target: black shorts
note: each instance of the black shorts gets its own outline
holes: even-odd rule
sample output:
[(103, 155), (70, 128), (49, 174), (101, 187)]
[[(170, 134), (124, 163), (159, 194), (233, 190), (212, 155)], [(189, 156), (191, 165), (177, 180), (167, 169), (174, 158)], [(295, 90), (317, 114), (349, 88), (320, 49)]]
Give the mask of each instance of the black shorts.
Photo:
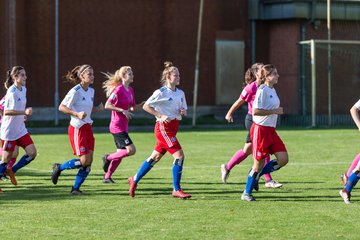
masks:
[(112, 133), (113, 137), (114, 137), (114, 141), (117, 148), (118, 149), (125, 149), (127, 145), (128, 146), (132, 144), (134, 144), (133, 143), (127, 132), (122, 132), (118, 133)]
[(246, 143), (251, 143), (250, 134), (250, 130), (253, 123), (252, 116), (253, 115), (247, 114), (245, 118), (245, 126), (248, 131), (248, 134), (246, 138)]

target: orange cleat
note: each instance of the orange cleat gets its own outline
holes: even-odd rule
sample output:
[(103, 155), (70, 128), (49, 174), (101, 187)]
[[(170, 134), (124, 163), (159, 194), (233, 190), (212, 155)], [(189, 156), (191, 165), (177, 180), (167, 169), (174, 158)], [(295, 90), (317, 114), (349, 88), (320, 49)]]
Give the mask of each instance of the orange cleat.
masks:
[(128, 182), (130, 187), (129, 190), (129, 194), (131, 197), (135, 197), (135, 191), (137, 187), (137, 183), (134, 182), (134, 178), (133, 176), (128, 178)]
[(7, 170), (5, 171), (7, 176), (9, 176), (10, 180), (13, 185), (17, 185), (17, 181), (15, 177), (15, 173), (13, 172), (11, 168), (7, 168), (9, 169), (5, 169)]
[(181, 189), (177, 191), (174, 191), (172, 192), (172, 196), (176, 198), (185, 199), (191, 198), (191, 195), (186, 193)]

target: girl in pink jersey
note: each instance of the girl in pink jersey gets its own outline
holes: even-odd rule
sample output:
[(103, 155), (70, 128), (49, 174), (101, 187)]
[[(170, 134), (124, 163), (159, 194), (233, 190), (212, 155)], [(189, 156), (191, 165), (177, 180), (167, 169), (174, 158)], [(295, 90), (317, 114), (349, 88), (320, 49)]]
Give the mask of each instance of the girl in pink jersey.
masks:
[[(7, 78), (5, 82), (5, 87), (7, 91), (5, 98), (4, 109), (4, 113), (1, 125), (2, 153), (2, 161), (0, 161), (0, 176), (2, 176), (6, 170), (6, 175), (9, 176), (13, 185), (17, 185), (15, 174), (17, 171), (27, 165), (36, 158), (37, 152), (34, 144), (26, 128), (24, 121), (24, 116), (26, 117), (32, 115), (32, 108), (26, 108), (27, 99), (26, 98), (26, 87), (25, 87), (27, 78), (26, 73), (24, 68), (20, 66), (14, 66), (11, 71), (8, 71)], [(20, 146), (25, 150), (25, 154), (21, 158), (15, 165), (10, 168), (6, 168), (8, 164), (13, 158), (16, 146)]]
[(106, 173), (103, 180), (104, 183), (115, 183), (111, 177), (121, 162), (124, 157), (130, 156), (135, 154), (136, 148), (128, 134), (128, 123), (133, 116), (132, 111), (141, 107), (143, 104), (136, 105), (133, 88), (129, 86), (133, 81), (133, 73), (131, 67), (127, 66), (123, 66), (113, 74), (108, 73), (106, 74), (107, 80), (103, 83), (103, 87), (105, 90), (108, 99), (105, 105), (105, 109), (112, 110), (110, 126), (109, 125), (110, 132), (113, 136), (117, 151), (113, 153), (104, 155), (103, 158), (103, 171)]
[(70, 192), (73, 195), (82, 195), (83, 193), (80, 188), (90, 172), (93, 159), (93, 153), (95, 144), (95, 140), (93, 135), (91, 113), (104, 110), (104, 106), (101, 104), (94, 108), (94, 89), (89, 85), (92, 85), (94, 81), (94, 73), (93, 68), (89, 65), (85, 64), (74, 68), (73, 70), (66, 75), (66, 79), (71, 83), (75, 85), (67, 94), (59, 106), (59, 110), (64, 113), (71, 116), (70, 124), (68, 129), (68, 133), (73, 152), (77, 157), (61, 164), (57, 163), (53, 164), (53, 170), (51, 178), (53, 184), (57, 184), (61, 172), (66, 169), (79, 169), (77, 176)]
[[(360, 154), (358, 154), (353, 161), (350, 167), (347, 172), (342, 178), (344, 184), (344, 188), (339, 192), (340, 195), (343, 199), (346, 205), (351, 203), (350, 201), (351, 193), (353, 189), (359, 180), (360, 178), (360, 169), (359, 156)], [(359, 114), (360, 108), (360, 100), (358, 100), (352, 107), (350, 110), (351, 116), (353, 120), (360, 131), (360, 118)]]
[[(17, 146), (15, 146), (15, 148), (13, 152), (12, 157), (7, 166), (7, 169), (11, 169), (14, 164), (15, 164), (17, 156), (18, 156), (19, 152), (19, 147)], [(0, 123), (1, 125), (2, 117), (4, 112), (5, 96), (0, 100)], [(0, 179), (1, 180), (7, 180), (6, 174), (6, 170), (4, 174)], [(0, 148), (0, 155), (2, 155), (2, 148)]]
[(184, 92), (176, 87), (180, 82), (180, 76), (178, 68), (174, 67), (171, 62), (164, 62), (165, 67), (162, 73), (161, 80), (163, 87), (155, 91), (149, 99), (144, 104), (143, 109), (156, 117), (156, 124), (154, 129), (156, 140), (156, 145), (150, 157), (146, 160), (144, 162), (136, 174), (128, 179), (130, 187), (129, 194), (131, 197), (135, 197), (135, 191), (138, 183), (164, 155), (168, 151), (174, 158), (172, 171), (173, 175), (173, 189), (172, 196), (178, 198), (186, 199), (191, 197), (191, 195), (184, 192), (181, 188), (180, 184), (182, 173), (183, 163), (185, 156), (181, 146), (176, 136), (179, 126), (179, 122), (183, 116), (187, 114), (187, 106)]
[[(233, 115), (236, 110), (243, 104), (247, 102), (248, 104), (248, 112), (245, 118), (245, 126), (248, 131), (246, 142), (243, 149), (237, 151), (229, 161), (227, 164), (221, 164), (221, 178), (224, 183), (226, 183), (230, 173), (231, 169), (236, 165), (240, 163), (247, 158), (247, 156), (251, 154), (252, 148), (251, 149), (250, 130), (251, 126), (253, 122), (252, 119), (252, 107), (256, 92), (258, 87), (261, 83), (260, 76), (260, 71), (263, 64), (261, 63), (254, 63), (246, 72), (245, 77), (245, 81), (246, 85), (241, 94), (239, 98), (231, 107), (225, 117), (225, 118), (229, 123), (233, 123)], [(282, 184), (272, 179), (271, 174), (264, 174), (265, 182), (265, 187), (272, 188), (277, 188), (282, 187)], [(269, 155), (264, 162), (267, 163), (270, 161)], [(258, 188), (256, 185), (255, 187), (256, 191)]]
[[(264, 65), (261, 70), (261, 78), (264, 83), (257, 90), (253, 105), (253, 124), (250, 131), (250, 136), (252, 144), (252, 153), (254, 160), (253, 165), (249, 172), (246, 187), (241, 197), (242, 201), (255, 201), (255, 199), (252, 195), (252, 190), (262, 175), (275, 171), (286, 165), (288, 162), (288, 154), (285, 145), (277, 134), (275, 129), (278, 115), (283, 113), (283, 109), (280, 105), (280, 101), (274, 88), (274, 85), (278, 82), (279, 76), (275, 67), (269, 64), (270, 65)], [(276, 159), (271, 161), (264, 166), (265, 159), (268, 154), (275, 154)]]

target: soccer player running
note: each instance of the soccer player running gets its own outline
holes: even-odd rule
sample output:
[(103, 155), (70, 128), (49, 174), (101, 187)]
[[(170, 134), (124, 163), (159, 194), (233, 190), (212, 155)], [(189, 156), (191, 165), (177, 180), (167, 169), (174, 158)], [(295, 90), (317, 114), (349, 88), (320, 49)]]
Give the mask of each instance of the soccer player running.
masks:
[(106, 174), (104, 175), (103, 183), (115, 183), (111, 177), (121, 162), (123, 158), (136, 154), (136, 149), (128, 133), (128, 122), (132, 119), (133, 115), (132, 111), (141, 107), (143, 104), (136, 105), (133, 87), (128, 86), (133, 82), (134, 75), (130, 66), (123, 66), (114, 73), (116, 74), (106, 73), (107, 80), (103, 83), (103, 87), (106, 93), (108, 99), (105, 105), (105, 109), (112, 110), (111, 115), (111, 121), (109, 127), (110, 132), (113, 136), (117, 151), (113, 153), (104, 155), (103, 158), (103, 169)]
[[(349, 204), (352, 202), (350, 200), (352, 191), (354, 186), (356, 185), (360, 178), (360, 164), (358, 160), (358, 158), (359, 154), (353, 161), (353, 162), (345, 176), (347, 175), (349, 177), (343, 180), (344, 184), (344, 188), (339, 192), (340, 196), (344, 199), (345, 204)], [(360, 98), (352, 107), (350, 110), (351, 116), (353, 120), (360, 131), (360, 118), (359, 114), (360, 108)]]
[[(239, 107), (245, 103), (248, 103), (248, 112), (245, 118), (245, 126), (248, 131), (248, 133), (244, 147), (236, 152), (227, 164), (221, 164), (221, 179), (223, 183), (226, 183), (230, 173), (231, 169), (244, 160), (250, 155), (252, 150), (250, 136), (250, 129), (253, 123), (252, 108), (255, 96), (257, 90), (259, 85), (261, 85), (261, 78), (260, 80), (261, 69), (263, 65), (262, 63), (255, 63), (246, 71), (245, 76), (245, 81), (246, 85), (240, 95), (238, 99), (233, 104), (230, 108), (225, 117), (225, 118), (229, 123), (233, 123), (233, 114)], [(282, 184), (272, 179), (271, 174), (264, 174), (265, 182), (265, 187), (272, 188), (278, 188), (282, 187)], [(265, 165), (271, 160), (269, 154), (265, 159)], [(255, 186), (255, 190), (258, 190), (258, 186)]]
[(191, 197), (191, 195), (184, 192), (181, 187), (180, 184), (185, 156), (181, 146), (176, 136), (179, 126), (179, 122), (187, 113), (187, 105), (184, 92), (176, 87), (180, 82), (180, 74), (177, 67), (173, 66), (171, 62), (164, 62), (165, 67), (162, 73), (161, 78), (162, 87), (156, 90), (148, 100), (144, 104), (143, 109), (156, 117), (156, 123), (154, 131), (156, 139), (156, 145), (151, 155), (144, 162), (136, 174), (128, 179), (130, 187), (129, 194), (131, 197), (135, 197), (135, 192), (138, 183), (164, 155), (168, 151), (174, 158), (172, 170), (173, 178), (173, 189), (172, 196), (178, 198), (186, 199)]
[[(7, 165), (7, 169), (10, 169), (11, 169), (14, 164), (15, 164), (17, 156), (18, 156), (19, 152), (19, 147), (16, 145), (12, 154), (12, 157), (10, 161), (9, 161)], [(5, 95), (0, 101), (0, 123), (1, 125), (3, 114), (4, 114), (5, 100)], [(4, 175), (0, 177), (0, 180), (4, 180), (2, 181), (8, 180), (7, 176), (6, 175), (6, 171), (5, 171)], [(0, 148), (0, 157), (2, 154), (2, 148)], [(10, 170), (7, 170), (8, 171)]]
[[(24, 121), (24, 117), (32, 116), (32, 108), (30, 107), (26, 108), (27, 99), (26, 96), (27, 91), (25, 86), (27, 78), (25, 69), (20, 66), (14, 66), (7, 74), (7, 78), (4, 84), (7, 90), (5, 98), (4, 109), (4, 113), (1, 125), (2, 153), (2, 161), (0, 161), (0, 176), (3, 176), (6, 170), (6, 175), (9, 176), (12, 184), (17, 186), (17, 181), (15, 177), (15, 173), (35, 159), (37, 152), (34, 144), (27, 130)], [(10, 168), (6, 167), (12, 160), (14, 155), (16, 155), (17, 147), (18, 146), (22, 147), (25, 151), (25, 153), (15, 165)]]
[[(280, 101), (274, 88), (274, 85), (277, 84), (279, 77), (277, 70), (273, 65), (269, 64), (263, 66), (261, 70), (261, 78), (264, 83), (257, 90), (253, 105), (253, 124), (250, 131), (250, 136), (252, 144), (252, 153), (254, 160), (253, 165), (249, 172), (246, 187), (241, 197), (242, 201), (256, 201), (252, 194), (253, 189), (260, 177), (265, 174), (278, 170), (288, 163), (288, 154), (285, 145), (277, 134), (275, 129), (278, 115), (283, 114), (283, 109), (280, 105)], [(269, 154), (275, 154), (276, 159), (264, 165), (265, 157)]]
[(91, 66), (85, 64), (74, 68), (73, 70), (67, 73), (66, 78), (69, 82), (75, 85), (67, 94), (59, 106), (59, 111), (71, 116), (70, 124), (68, 128), (68, 134), (74, 155), (78, 157), (61, 164), (57, 163), (53, 164), (53, 170), (51, 178), (53, 184), (57, 184), (61, 172), (66, 169), (79, 169), (70, 193), (73, 195), (82, 195), (83, 193), (80, 188), (90, 172), (93, 159), (93, 155), (95, 140), (93, 135), (91, 113), (104, 110), (104, 107), (102, 103), (98, 106), (94, 108), (94, 89), (90, 86), (94, 81), (94, 72)]

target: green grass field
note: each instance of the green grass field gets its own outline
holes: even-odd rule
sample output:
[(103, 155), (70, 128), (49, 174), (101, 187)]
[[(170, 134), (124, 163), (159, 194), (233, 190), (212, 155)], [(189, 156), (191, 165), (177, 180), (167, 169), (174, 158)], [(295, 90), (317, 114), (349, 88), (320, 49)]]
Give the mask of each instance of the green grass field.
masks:
[(273, 174), (273, 178), (284, 184), (282, 189), (265, 189), (261, 181), (260, 191), (254, 193), (257, 202), (242, 202), (240, 198), (252, 161), (252, 157), (234, 168), (226, 185), (220, 182), (220, 164), (227, 162), (234, 152), (243, 146), (246, 134), (245, 130), (213, 131), (185, 131), (178, 134), (186, 156), (182, 181), (182, 188), (192, 194), (192, 198), (188, 200), (175, 199), (171, 197), (172, 185), (172, 159), (168, 154), (140, 181), (135, 199), (129, 198), (127, 178), (135, 173), (146, 157), (151, 153), (154, 143), (153, 132), (131, 132), (130, 135), (137, 148), (137, 154), (123, 160), (113, 177), (117, 184), (107, 185), (102, 183), (101, 155), (115, 150), (112, 135), (105, 133), (95, 134), (96, 146), (92, 171), (82, 187), (87, 194), (83, 196), (73, 196), (69, 194), (77, 169), (63, 172), (56, 187), (50, 181), (51, 167), (54, 162), (64, 162), (72, 157), (67, 135), (63, 134), (43, 135), (32, 135), (37, 147), (39, 155), (35, 161), (17, 173), (19, 186), (13, 187), (9, 181), (0, 182), (0, 186), (4, 192), (0, 196), (0, 204), (2, 212), (1, 235), (0, 239), (250, 239), (358, 239), (356, 219), (360, 210), (360, 191), (355, 188), (352, 199), (353, 204), (345, 205), (338, 194), (342, 186), (339, 175), (345, 171), (359, 150), (360, 136), (356, 129), (337, 130), (278, 130), (279, 134), (285, 142), (289, 153), (290, 161), (287, 166)]

